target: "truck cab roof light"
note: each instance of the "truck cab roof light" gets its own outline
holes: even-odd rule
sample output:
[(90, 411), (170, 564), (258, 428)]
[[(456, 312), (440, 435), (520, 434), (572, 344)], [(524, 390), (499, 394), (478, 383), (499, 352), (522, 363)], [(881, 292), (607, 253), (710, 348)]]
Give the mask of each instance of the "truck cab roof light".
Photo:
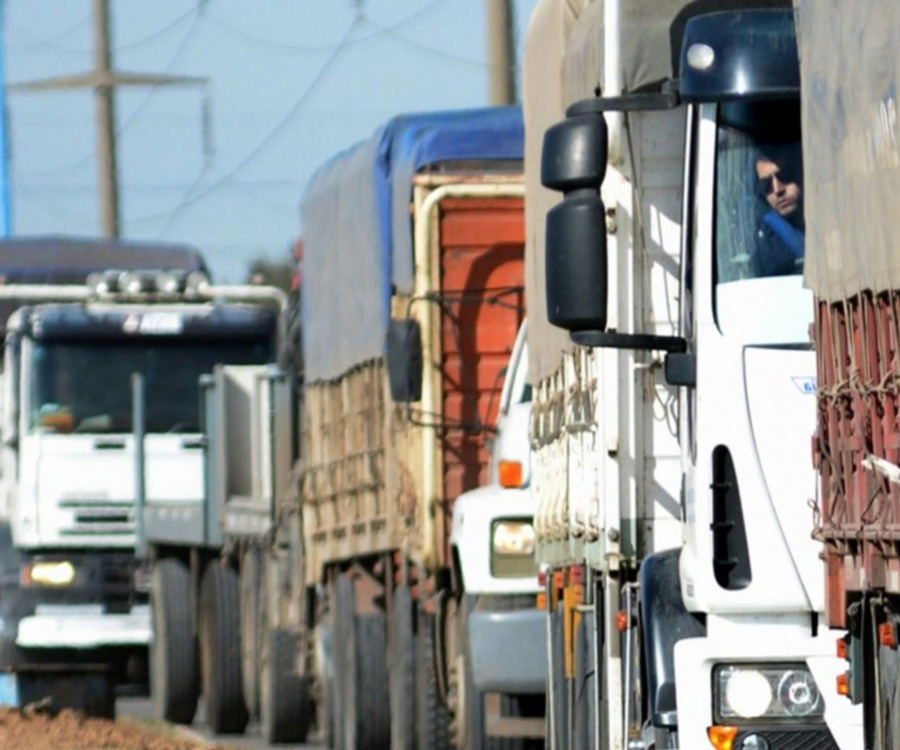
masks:
[(138, 271), (122, 271), (118, 277), (118, 288), (120, 292), (129, 295), (136, 295), (150, 291), (150, 279), (146, 273)]
[(702, 43), (694, 43), (687, 49), (686, 56), (687, 64), (692, 68), (699, 71), (704, 71), (710, 68), (713, 64), (715, 60), (715, 52), (709, 45)]
[(183, 272), (169, 271), (162, 271), (157, 273), (154, 279), (155, 288), (158, 293), (165, 295), (178, 295), (184, 291), (187, 279), (187, 274)]
[(191, 297), (196, 297), (201, 295), (210, 284), (209, 276), (205, 273), (200, 271), (194, 271), (187, 275), (185, 286), (185, 295)]

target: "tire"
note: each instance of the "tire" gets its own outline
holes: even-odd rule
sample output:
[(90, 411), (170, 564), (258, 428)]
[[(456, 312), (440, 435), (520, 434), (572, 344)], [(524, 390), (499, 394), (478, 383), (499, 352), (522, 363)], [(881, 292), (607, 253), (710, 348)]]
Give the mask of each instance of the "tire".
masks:
[(214, 562), (206, 567), (201, 586), (200, 626), (202, 671), (207, 723), (214, 734), (238, 734), (244, 731), (249, 718), (243, 695), (241, 669), (239, 583), (236, 571)]
[(414, 698), (416, 694), (415, 685), (416, 670), (415, 653), (415, 639), (412, 597), (408, 586), (402, 585), (397, 587), (393, 593), (391, 614), (389, 651), (390, 655), (389, 686), (391, 741), (391, 750), (416, 750), (416, 711)]
[(262, 639), (260, 667), (260, 728), (262, 736), (268, 744), (283, 743), (303, 743), (308, 733), (313, 709), (310, 694), (310, 685), (307, 678), (297, 673), (297, 636), (285, 629), (269, 629)]
[(345, 640), (340, 646), (344, 677), (342, 704), (344, 750), (382, 750), (390, 746), (390, 711), (389, 700), (385, 700), (388, 690), (386, 643), (386, 619), (383, 613), (355, 615), (350, 634), (344, 630)]
[(180, 724), (191, 724), (195, 714), (200, 692), (197, 644), (192, 623), (190, 571), (185, 564), (173, 558), (159, 560), (154, 566), (151, 583), (152, 635), (150, 646), (150, 683), (154, 714), (157, 719)]
[(260, 689), (258, 675), (260, 664), (261, 639), (262, 631), (259, 624), (260, 614), (260, 605), (263, 599), (260, 593), (262, 584), (260, 572), (260, 554), (258, 549), (250, 548), (242, 557), (240, 571), (240, 630), (242, 687), (247, 710), (251, 717), (260, 717)]
[(418, 612), (418, 624), (416, 642), (416, 717), (418, 748), (425, 750), (447, 750), (451, 747), (450, 736), (450, 715), (448, 709), (439, 696), (436, 679), (434, 652), (434, 619), (420, 608)]
[(334, 642), (332, 618), (329, 617), (318, 624), (315, 635), (316, 651), (316, 678), (318, 689), (316, 704), (316, 722), (321, 742), (329, 749), (335, 748), (335, 710), (336, 692), (335, 669), (333, 655)]

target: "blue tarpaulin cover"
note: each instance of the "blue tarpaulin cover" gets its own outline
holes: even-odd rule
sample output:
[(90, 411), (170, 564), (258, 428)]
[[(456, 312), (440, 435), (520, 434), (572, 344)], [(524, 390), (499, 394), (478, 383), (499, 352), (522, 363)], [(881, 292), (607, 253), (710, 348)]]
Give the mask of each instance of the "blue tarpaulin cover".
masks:
[(524, 134), (521, 111), (517, 106), (487, 109), (402, 115), (381, 126), (372, 137), (327, 161), (313, 176), (302, 203), (303, 250), (301, 290), (304, 367), (307, 381), (334, 379), (358, 364), (382, 355), (389, 317), (391, 292), (411, 293), (413, 281), (413, 230), (409, 211), (413, 176), (424, 168), (450, 162), (516, 161), (522, 159)]

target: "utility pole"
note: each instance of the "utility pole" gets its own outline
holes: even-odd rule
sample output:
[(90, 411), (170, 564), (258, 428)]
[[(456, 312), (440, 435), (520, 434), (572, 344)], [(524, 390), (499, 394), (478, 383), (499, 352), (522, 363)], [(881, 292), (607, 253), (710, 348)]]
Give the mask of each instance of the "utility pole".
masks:
[(488, 59), (489, 73), (489, 103), (493, 106), (514, 104), (517, 100), (515, 75), (516, 61), (513, 0), (485, 0), (487, 16)]
[(5, 25), (5, 4), (0, 0), (0, 237), (5, 238), (11, 236), (12, 232), (11, 188), (9, 164), (8, 143), (8, 110), (6, 100), (6, 86), (5, 82), (3, 32)]
[(102, 236), (113, 239), (120, 236), (119, 198), (115, 120), (115, 90), (121, 86), (205, 85), (208, 79), (201, 77), (175, 76), (160, 74), (141, 74), (120, 72), (113, 70), (110, 37), (109, 0), (92, 0), (94, 69), (89, 72), (14, 84), (9, 87), (11, 91), (46, 91), (91, 88), (95, 94), (95, 110), (99, 208)]

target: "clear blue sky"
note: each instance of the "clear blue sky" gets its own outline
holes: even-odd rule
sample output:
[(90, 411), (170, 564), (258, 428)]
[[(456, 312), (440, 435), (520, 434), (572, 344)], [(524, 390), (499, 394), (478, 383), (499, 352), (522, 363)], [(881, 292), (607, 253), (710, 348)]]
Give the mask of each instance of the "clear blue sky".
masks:
[[(484, 0), (255, 0), (155, 0), (151, 3), (110, 0), (115, 68), (124, 71), (208, 77), (208, 87), (119, 89), (117, 106), (121, 225), (124, 238), (184, 241), (203, 250), (218, 282), (243, 282), (250, 259), (283, 257), (300, 230), (298, 207), (309, 175), (331, 155), (370, 135), (378, 125), (397, 113), (487, 105), (488, 79)], [(87, 89), (55, 93), (8, 93), (14, 234), (60, 233), (93, 236), (99, 233), (93, 97)], [(4, 7), (3, 50), (6, 81), (10, 83), (87, 71), (91, 66), (91, 0), (0, 0)], [(527, 22), (536, 0), (515, 0), (519, 58)]]

